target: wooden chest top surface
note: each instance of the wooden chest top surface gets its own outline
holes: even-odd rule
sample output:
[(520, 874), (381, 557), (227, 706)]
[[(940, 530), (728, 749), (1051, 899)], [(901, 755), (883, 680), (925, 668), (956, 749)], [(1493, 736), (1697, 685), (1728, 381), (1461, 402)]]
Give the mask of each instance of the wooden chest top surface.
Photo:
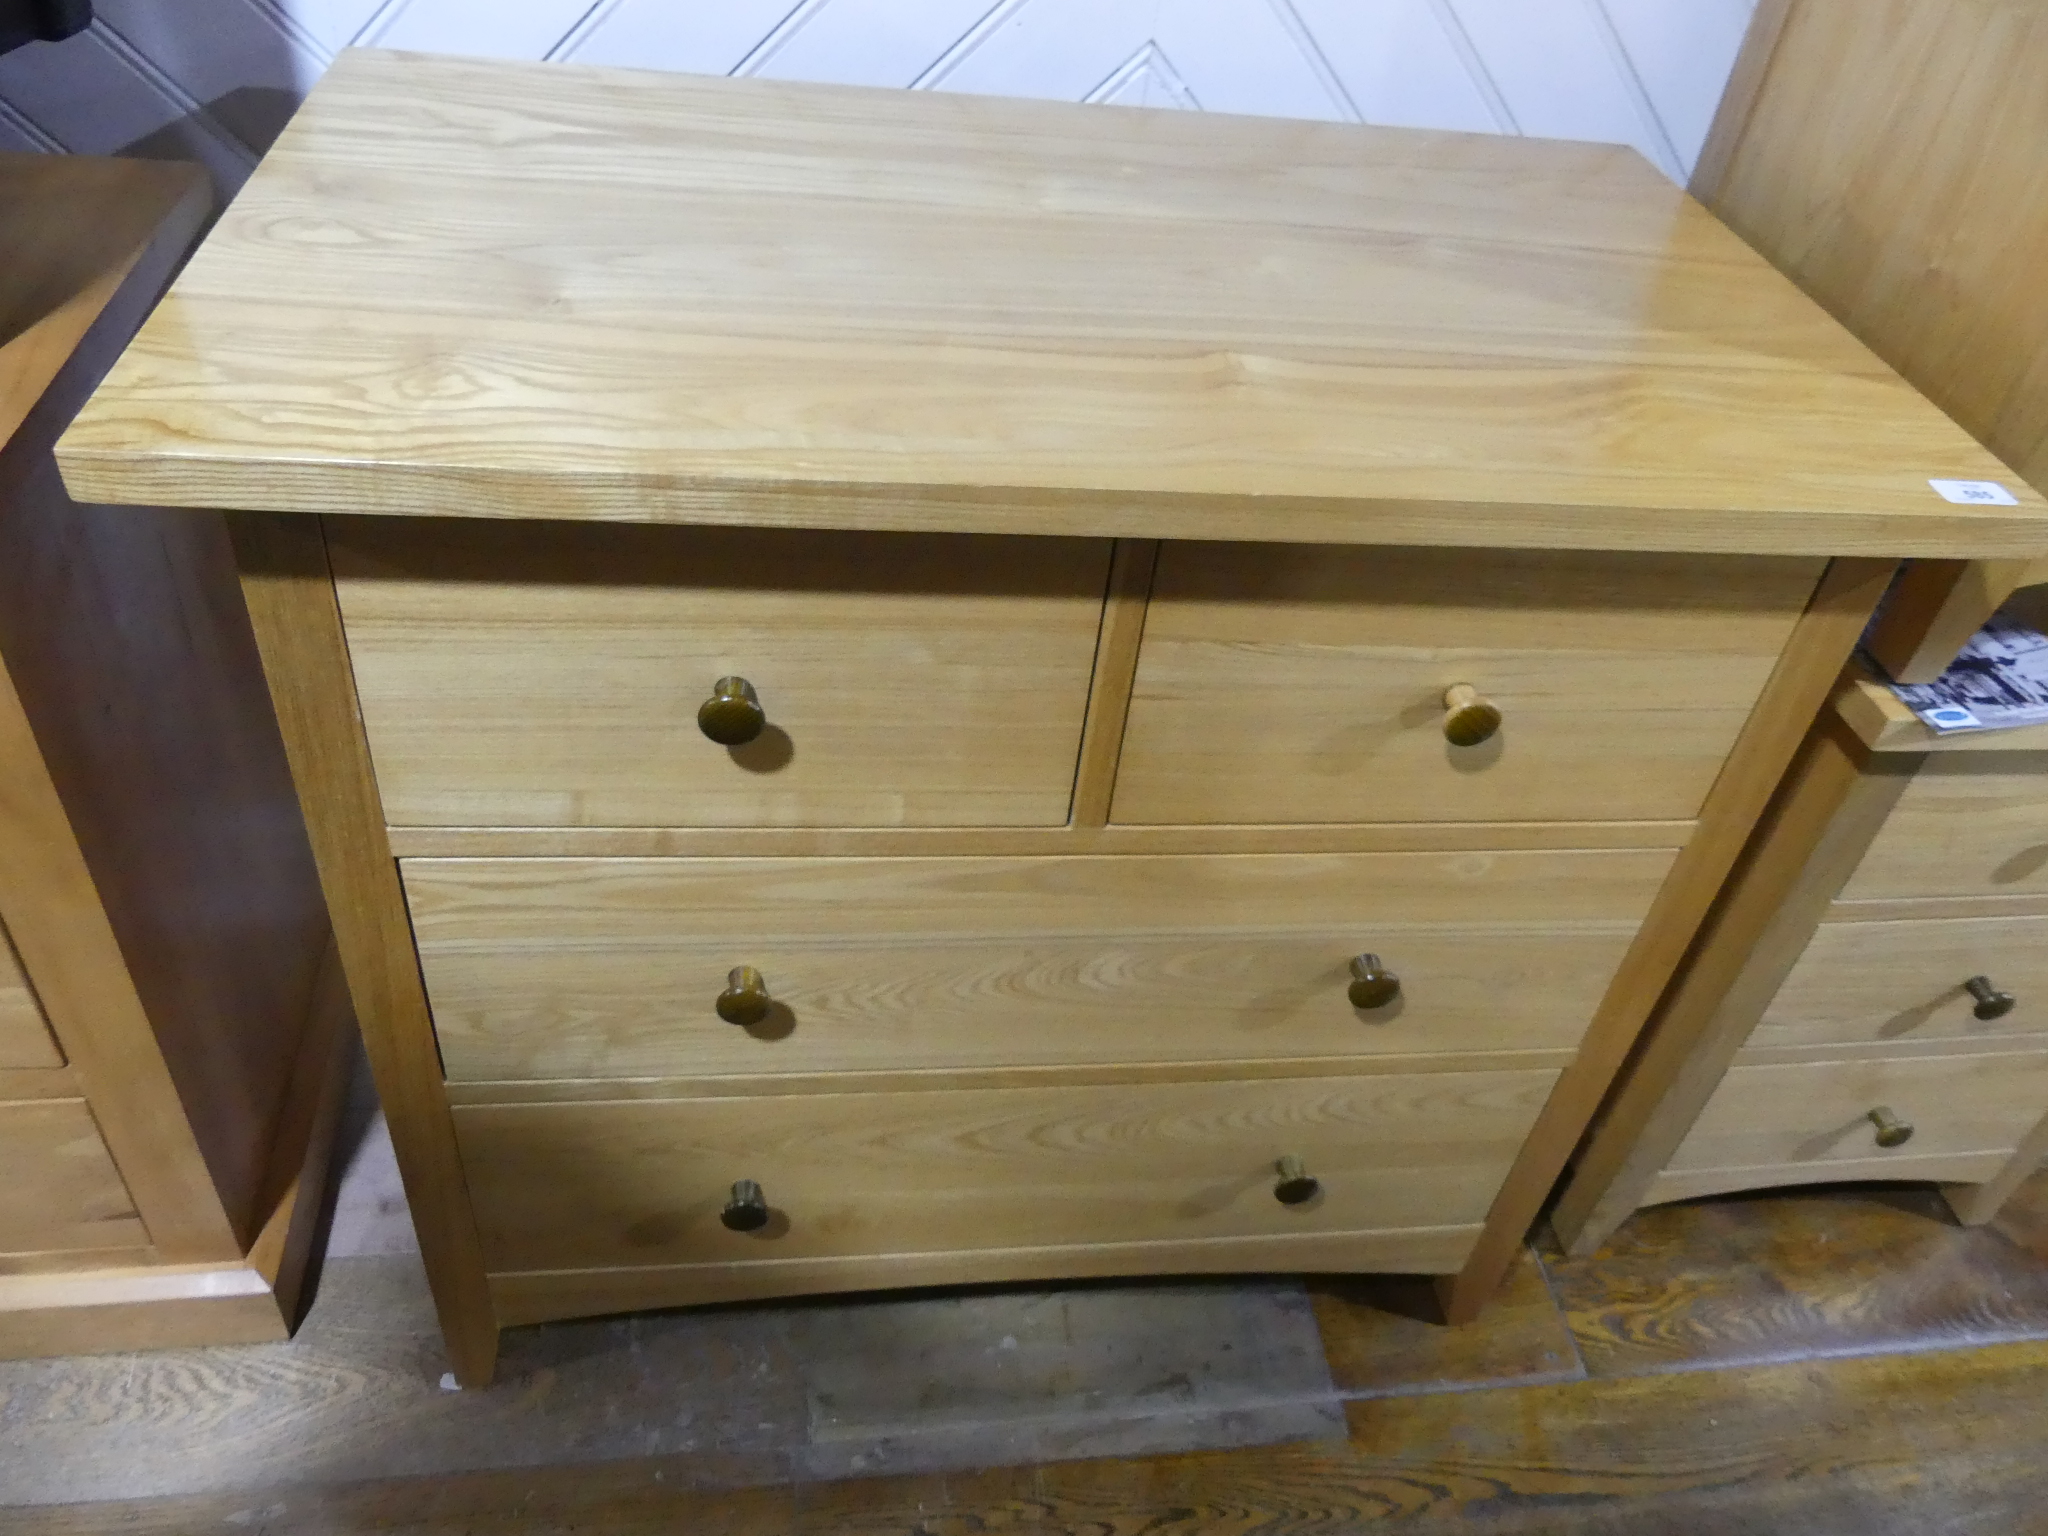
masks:
[[(1632, 150), (1492, 137), (350, 50), (320, 84), (66, 439), (61, 456), (73, 493), (90, 499), (309, 511), (1481, 545), (1971, 556), (2048, 550), (2048, 506)], [(1929, 479), (2003, 480), (2019, 506), (1952, 506)]]

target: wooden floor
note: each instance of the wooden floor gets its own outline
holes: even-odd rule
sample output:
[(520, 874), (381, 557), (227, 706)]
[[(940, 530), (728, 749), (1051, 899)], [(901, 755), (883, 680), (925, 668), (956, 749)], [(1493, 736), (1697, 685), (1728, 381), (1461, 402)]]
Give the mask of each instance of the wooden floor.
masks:
[(2048, 1173), (2028, 1184), (1995, 1228), (1958, 1229), (1930, 1190), (1870, 1187), (1730, 1198), (1642, 1213), (1601, 1254), (1573, 1261), (1538, 1246), (1488, 1317), (1464, 1330), (1435, 1325), (1424, 1282), (1258, 1280), (1000, 1290), (719, 1309), (514, 1331), (501, 1384), (486, 1393), (445, 1392), (416, 1260), (400, 1252), (335, 1259), (306, 1328), (291, 1345), (0, 1366), (0, 1532), (303, 1535), (381, 1531), (433, 1536), (615, 1532), (747, 1536), (847, 1533), (1296, 1536), (1396, 1522), (1420, 1532), (1735, 1533), (1878, 1536), (2048, 1531)]

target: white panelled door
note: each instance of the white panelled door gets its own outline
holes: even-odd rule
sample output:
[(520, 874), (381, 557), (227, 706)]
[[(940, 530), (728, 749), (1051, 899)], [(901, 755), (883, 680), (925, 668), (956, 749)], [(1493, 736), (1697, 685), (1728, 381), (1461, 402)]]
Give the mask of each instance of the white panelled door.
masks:
[(106, 152), (144, 141), (204, 160), (227, 189), (239, 184), (293, 103), (342, 47), (351, 44), (627, 66), (1573, 138), (1632, 145), (1673, 178), (1683, 179), (1699, 153), (1756, 0), (99, 0), (93, 29), (63, 43), (32, 45), (0, 59), (0, 145)]

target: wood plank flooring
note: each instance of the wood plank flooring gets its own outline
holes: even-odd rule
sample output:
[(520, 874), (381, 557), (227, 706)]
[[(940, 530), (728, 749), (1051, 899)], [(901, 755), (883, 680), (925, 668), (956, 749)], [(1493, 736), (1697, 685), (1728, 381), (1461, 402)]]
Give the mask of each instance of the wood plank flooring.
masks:
[(1993, 1224), (1977, 1229), (1960, 1228), (1931, 1186), (1856, 1186), (1735, 1196), (1639, 1211), (1597, 1254), (1576, 1261), (1548, 1251), (1542, 1261), (1588, 1373), (1599, 1376), (2048, 1338), (2048, 1174), (2024, 1183)]
[[(1713, 1200), (1641, 1213), (1601, 1253), (1572, 1261), (1541, 1245), (1524, 1254), (1497, 1305), (1472, 1328), (1441, 1327), (1426, 1283), (1396, 1278), (1109, 1284), (845, 1298), (601, 1320), (511, 1331), (500, 1383), (485, 1393), (448, 1393), (417, 1261), (399, 1251), (333, 1261), (306, 1327), (292, 1344), (0, 1366), (0, 1532), (36, 1536), (113, 1532), (293, 1536), (688, 1532), (690, 1536), (1038, 1536), (1318, 1536), (1392, 1523), (1417, 1532), (1885, 1536), (2048, 1532), (2048, 1174), (2040, 1175), (1990, 1229), (1959, 1229), (1929, 1189), (1832, 1188)], [(380, 1204), (360, 1229), (386, 1250), (400, 1246)]]
[(563, 1536), (575, 1532), (828, 1536), (1218, 1536), (1328, 1536), (1391, 1523), (1421, 1532), (1592, 1533), (1596, 1536), (1796, 1532), (1801, 1536), (2005, 1536), (2048, 1528), (2048, 1462), (2038, 1454), (2047, 1343), (2020, 1344), (1559, 1383), (1475, 1393), (1420, 1394), (1351, 1403), (1344, 1438), (1250, 1450), (1080, 1461), (981, 1472), (708, 1490), (694, 1457), (493, 1474), (13, 1512), (8, 1531), (40, 1536), (390, 1532), (421, 1536)]

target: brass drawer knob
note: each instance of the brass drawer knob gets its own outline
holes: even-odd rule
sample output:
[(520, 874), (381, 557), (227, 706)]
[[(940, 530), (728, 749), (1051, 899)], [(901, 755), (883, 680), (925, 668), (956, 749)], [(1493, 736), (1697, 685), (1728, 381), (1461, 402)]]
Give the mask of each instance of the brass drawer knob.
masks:
[(743, 1179), (732, 1185), (728, 1202), (721, 1211), (721, 1223), (729, 1229), (738, 1232), (757, 1231), (766, 1225), (770, 1216), (770, 1209), (760, 1186), (756, 1181)]
[(767, 1017), (772, 1007), (772, 1001), (761, 973), (755, 967), (742, 965), (729, 971), (726, 989), (717, 996), (715, 1007), (719, 1017), (729, 1023), (742, 1026), (757, 1024)]
[(697, 717), (702, 733), (711, 740), (725, 746), (744, 745), (759, 736), (766, 723), (765, 712), (752, 685), (745, 678), (730, 676), (719, 679), (714, 685), (712, 694), (700, 707)]
[(1360, 1009), (1373, 1009), (1387, 1006), (1400, 996), (1401, 984), (1397, 975), (1385, 969), (1378, 954), (1367, 953), (1356, 956), (1350, 963), (1351, 980), (1348, 987), (1348, 998), (1353, 1007)]
[(1975, 1001), (1973, 1012), (1977, 1019), (1987, 1021), (2002, 1018), (2014, 1008), (2016, 1000), (2012, 994), (1998, 990), (1986, 976), (1980, 975), (1971, 978), (1964, 983), (1965, 989)]
[(1280, 1158), (1276, 1163), (1277, 1180), (1274, 1190), (1276, 1200), (1285, 1205), (1294, 1206), (1303, 1204), (1315, 1198), (1321, 1188), (1319, 1180), (1307, 1173), (1299, 1156), (1288, 1155)]
[(1484, 743), (1497, 732), (1502, 722), (1502, 714), (1498, 706), (1467, 684), (1458, 684), (1449, 688), (1442, 697), (1445, 713), (1443, 729), (1446, 738), (1452, 745), (1469, 747)]
[(1890, 1149), (1903, 1145), (1911, 1139), (1914, 1133), (1914, 1126), (1903, 1120), (1888, 1106), (1879, 1106), (1869, 1111), (1867, 1117), (1876, 1128), (1875, 1141), (1880, 1148)]

